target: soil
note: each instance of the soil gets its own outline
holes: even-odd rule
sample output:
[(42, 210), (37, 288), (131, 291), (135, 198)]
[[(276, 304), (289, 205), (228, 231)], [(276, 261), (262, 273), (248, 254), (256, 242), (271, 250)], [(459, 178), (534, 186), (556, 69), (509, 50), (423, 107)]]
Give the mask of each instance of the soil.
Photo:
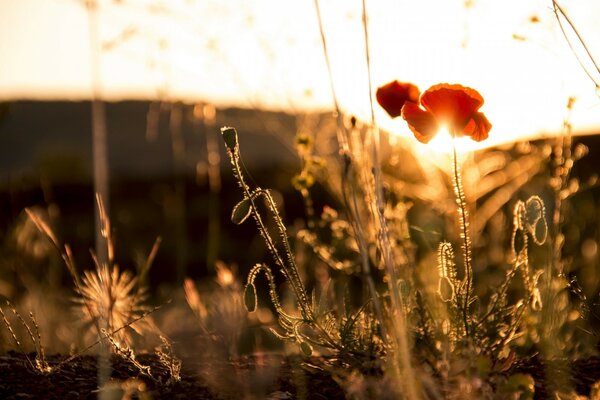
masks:
[[(192, 360), (184, 361), (179, 382), (169, 382), (170, 375), (156, 355), (137, 355), (137, 360), (143, 365), (150, 366), (153, 378), (147, 377), (128, 360), (115, 356), (111, 359), (112, 371), (111, 379), (112, 395), (108, 399), (130, 398), (135, 399), (217, 399), (224, 400), (246, 398), (274, 400), (297, 399), (316, 400), (345, 398), (344, 391), (326, 371), (311, 367), (311, 360), (299, 357), (285, 357), (243, 356), (224, 365), (194, 365)], [(24, 354), (12, 352), (0, 356), (0, 399), (98, 399), (97, 357), (91, 356), (80, 356), (67, 363), (61, 364), (67, 357), (60, 355), (48, 356), (47, 361), (55, 370), (47, 375), (36, 372), (30, 367)], [(510, 374), (519, 372), (531, 375), (535, 381), (535, 399), (553, 398), (551, 394), (564, 388), (555, 385), (570, 385), (578, 394), (589, 395), (592, 385), (600, 379), (600, 357), (593, 357), (584, 360), (544, 363), (535, 358), (519, 362), (511, 369)], [(555, 382), (545, 377), (548, 370), (568, 372), (569, 381)], [(132, 390), (130, 397), (122, 397), (128, 387)], [(29, 358), (33, 360), (36, 355), (30, 354)], [(215, 384), (215, 376), (221, 383)], [(263, 369), (267, 363), (269, 368)]]
[[(251, 398), (277, 400), (303, 398), (309, 400), (335, 399), (344, 398), (344, 392), (334, 380), (324, 371), (303, 367), (304, 363), (299, 357), (281, 358), (269, 380), (257, 380), (254, 388), (249, 388), (241, 382), (237, 387), (230, 385), (226, 388), (207, 381), (201, 369), (183, 365), (180, 382), (169, 383), (170, 374), (155, 355), (139, 355), (135, 358), (143, 365), (150, 366), (153, 379), (146, 376), (129, 361), (121, 357), (111, 358), (112, 370), (111, 385), (114, 396), (109, 399), (121, 399), (127, 386), (133, 390), (130, 398), (149, 399), (230, 399)], [(56, 355), (47, 357), (48, 364), (56, 369), (47, 375), (33, 371), (24, 354), (9, 352), (0, 357), (0, 399), (6, 400), (13, 399), (98, 399), (97, 357), (91, 356), (80, 356), (58, 368), (55, 367), (68, 357)], [(254, 373), (262, 367), (260, 357), (252, 356), (244, 356), (230, 363), (221, 370), (231, 372), (239, 378), (255, 378)], [(229, 383), (228, 377), (222, 376), (224, 384)], [(298, 371), (302, 371), (303, 378), (298, 380)], [(35, 355), (30, 354), (29, 358), (34, 361)]]

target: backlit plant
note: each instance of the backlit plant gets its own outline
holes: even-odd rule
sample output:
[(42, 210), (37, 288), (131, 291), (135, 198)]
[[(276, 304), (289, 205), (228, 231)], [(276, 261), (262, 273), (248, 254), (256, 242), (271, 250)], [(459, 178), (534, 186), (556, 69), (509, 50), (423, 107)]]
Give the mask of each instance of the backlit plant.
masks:
[[(400, 331), (393, 329), (394, 315), (404, 315), (414, 344), (409, 357), (414, 360), (425, 359), (441, 379), (441, 393), (453, 392), (466, 385), (481, 396), (495, 384), (502, 391), (528, 396), (534, 391), (528, 376), (517, 373), (507, 376), (513, 366), (524, 332), (532, 319), (543, 318), (544, 296), (542, 277), (546, 273), (546, 282), (554, 281), (555, 273), (549, 269), (530, 265), (532, 246), (543, 248), (549, 246), (548, 218), (543, 200), (537, 195), (516, 202), (513, 212), (513, 226), (510, 248), (512, 255), (501, 282), (481, 299), (474, 292), (473, 254), (467, 205), (458, 158), (455, 139), (464, 136), (480, 142), (488, 137), (492, 125), (481, 111), (483, 97), (474, 89), (455, 84), (438, 84), (420, 94), (415, 85), (394, 81), (377, 89), (376, 99), (392, 118), (402, 116), (417, 139), (426, 144), (445, 126), (453, 138), (452, 180), (458, 212), (462, 268), (458, 268), (453, 245), (443, 237), (437, 249), (437, 282), (432, 289), (419, 278), (412, 259), (414, 249), (407, 226), (406, 211), (411, 205), (386, 197), (384, 214), (385, 231), (393, 235), (387, 251), (407, 267), (397, 271), (395, 281), (388, 273), (379, 248), (372, 247), (381, 228), (363, 213), (369, 210), (374, 193), (368, 188), (373, 184), (366, 150), (354, 132), (356, 121), (352, 123), (346, 142), (347, 153), (342, 152), (342, 190), (347, 220), (332, 209), (325, 208), (319, 218), (314, 217), (309, 190), (319, 176), (312, 164), (311, 139), (302, 134), (297, 138), (304, 169), (294, 180), (294, 186), (302, 193), (309, 218), (307, 229), (300, 230), (299, 237), (334, 273), (356, 274), (370, 290), (364, 306), (354, 316), (337, 312), (323, 301), (309, 295), (300, 276), (284, 225), (270, 192), (261, 188), (252, 189), (245, 182), (242, 174), (237, 133), (234, 128), (223, 128), (222, 133), (233, 168), (244, 197), (234, 208), (231, 218), (238, 225), (252, 215), (274, 261), (289, 284), (298, 308), (296, 315), (283, 309), (275, 282), (274, 270), (266, 264), (256, 264), (249, 273), (245, 291), (245, 307), (252, 312), (257, 306), (256, 278), (262, 273), (267, 278), (270, 299), (276, 310), (283, 333), (274, 331), (280, 338), (295, 341), (307, 355), (313, 352), (312, 345), (330, 349), (339, 354), (364, 355), (366, 349), (385, 358), (398, 351), (396, 334)], [(261, 206), (272, 216), (275, 237), (261, 215)], [(415, 366), (418, 379), (426, 379), (427, 373), (417, 362)], [(524, 288), (517, 299), (510, 293), (516, 285)], [(478, 389), (471, 376), (489, 383)], [(400, 302), (390, 302), (392, 291), (398, 291)], [(372, 266), (384, 274), (377, 278), (369, 272)], [(380, 279), (392, 283), (389, 290), (384, 290)], [(402, 372), (397, 377), (406, 372), (406, 364), (395, 364)], [(360, 329), (348, 331), (360, 322)]]
[[(277, 313), (279, 325), (283, 329), (283, 333), (273, 330), (276, 335), (282, 339), (296, 342), (305, 354), (310, 355), (313, 351), (313, 345), (331, 349), (343, 353), (350, 353), (358, 356), (371, 354), (376, 346), (365, 338), (373, 335), (374, 323), (363, 309), (351, 314), (335, 315), (328, 305), (325, 294), (318, 300), (315, 293), (309, 296), (300, 275), (288, 238), (287, 232), (270, 191), (260, 188), (251, 189), (245, 181), (240, 164), (240, 152), (237, 131), (230, 127), (224, 127), (221, 131), (233, 169), (234, 174), (243, 192), (243, 199), (234, 207), (231, 217), (233, 223), (240, 224), (252, 216), (279, 272), (285, 277), (291, 288), (298, 309), (296, 315), (283, 309), (277, 290), (273, 270), (268, 264), (257, 264), (250, 270), (244, 292), (244, 302), (248, 311), (253, 312), (257, 307), (257, 295), (255, 281), (261, 272), (266, 277), (271, 301)], [(259, 201), (263, 201), (267, 211), (272, 217), (277, 237), (270, 232), (259, 208)]]

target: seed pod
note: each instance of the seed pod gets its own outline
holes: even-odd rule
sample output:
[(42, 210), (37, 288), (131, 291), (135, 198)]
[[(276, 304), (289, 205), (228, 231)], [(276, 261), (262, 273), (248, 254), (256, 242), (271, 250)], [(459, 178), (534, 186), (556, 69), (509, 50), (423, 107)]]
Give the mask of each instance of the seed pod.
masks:
[(224, 127), (222, 128), (221, 129), (221, 133), (223, 137), (225, 143), (229, 150), (234, 153), (237, 151), (238, 143), (237, 131), (232, 127)]
[(239, 225), (243, 223), (250, 215), (251, 211), (251, 202), (250, 198), (244, 198), (238, 203), (234, 206), (231, 217), (231, 220), (234, 224)]
[(253, 312), (256, 310), (257, 304), (256, 293), (256, 289), (253, 283), (248, 283), (245, 288), (244, 295), (244, 300), (245, 306), (248, 312)]
[(307, 356), (313, 355), (312, 354), (313, 350), (312, 346), (308, 343), (304, 341), (302, 341), (301, 343), (300, 341), (300, 346), (303, 353)]
[(441, 277), (439, 281), (438, 289), (438, 293), (442, 301), (447, 302), (451, 301), (455, 295), (455, 290), (454, 286), (448, 277)]
[(548, 232), (548, 227), (545, 219), (539, 219), (535, 225), (532, 230), (532, 235), (534, 242), (538, 245), (542, 245), (546, 240)]

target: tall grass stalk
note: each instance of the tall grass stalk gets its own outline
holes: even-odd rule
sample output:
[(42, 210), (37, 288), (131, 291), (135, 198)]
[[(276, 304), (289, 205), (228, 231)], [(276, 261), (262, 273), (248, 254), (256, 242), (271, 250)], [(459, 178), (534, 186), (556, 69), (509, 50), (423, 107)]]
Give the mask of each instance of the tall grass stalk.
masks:
[[(101, 55), (99, 21), (99, 0), (88, 0), (84, 2), (87, 10), (89, 35), (91, 79), (92, 88), (92, 110), (93, 158), (94, 192), (107, 202), (104, 209), (109, 211), (109, 189), (107, 145), (107, 135), (105, 106), (102, 98), (101, 65)], [(100, 263), (106, 262), (108, 258), (106, 240), (100, 232), (101, 220), (98, 209), (95, 209), (95, 245), (96, 253)], [(103, 344), (99, 353), (98, 364), (98, 379), (100, 387), (104, 385), (110, 377), (111, 371), (108, 348)]]
[(319, 0), (314, 0), (315, 9), (318, 21), (320, 36), (324, 54), (327, 69), (330, 88), (334, 105), (336, 122), (336, 134), (339, 146), (340, 146), (340, 154), (344, 156), (349, 154), (349, 149), (347, 133), (344, 125), (343, 116), (339, 103), (333, 79), (333, 75), (327, 45), (321, 13)]
[[(565, 310), (561, 309), (561, 301), (569, 292), (574, 293), (573, 282), (567, 275), (569, 271), (565, 271), (565, 264), (569, 264), (563, 256), (562, 252), (565, 241), (565, 236), (563, 232), (564, 220), (565, 200), (577, 192), (579, 186), (571, 187), (571, 171), (575, 161), (573, 154), (572, 126), (570, 122), (571, 112), (575, 98), (568, 98), (562, 132), (554, 144), (553, 153), (552, 175), (550, 179), (550, 186), (554, 193), (554, 209), (552, 215), (551, 239), (548, 246), (549, 256), (544, 269), (544, 284), (541, 297), (542, 306), (541, 321), (541, 327), (543, 334), (540, 344), (543, 356), (548, 359), (562, 359), (565, 347), (557, 346), (560, 341), (560, 337), (562, 326), (566, 321)], [(569, 373), (563, 361), (559, 361), (553, 365), (546, 366), (545, 374), (550, 379), (558, 383), (566, 390), (572, 390)], [(586, 305), (583, 298), (581, 309), (585, 309)]]
[[(382, 308), (376, 288), (371, 274), (370, 263), (368, 256), (367, 237), (364, 230), (357, 201), (357, 195), (358, 187), (365, 187), (361, 185), (358, 186), (351, 177), (354, 175), (359, 175), (366, 171), (356, 171), (355, 152), (349, 143), (347, 130), (344, 124), (342, 112), (338, 100), (333, 79), (332, 71), (323, 22), (320, 10), (319, 0), (315, 0), (315, 6), (320, 32), (321, 41), (327, 68), (330, 87), (334, 105), (336, 120), (336, 131), (340, 153), (342, 157), (343, 169), (341, 180), (341, 186), (342, 196), (347, 209), (350, 214), (350, 222), (356, 237), (361, 256), (361, 263), (364, 279), (371, 296), (384, 338), (387, 336), (386, 331)], [(362, 152), (362, 149), (357, 151)]]
[(552, 249), (552, 262), (547, 264), (552, 268), (547, 273), (546, 280), (550, 279), (552, 271), (556, 271), (559, 276), (562, 276), (564, 267), (561, 262), (562, 256), (562, 247), (564, 243), (564, 237), (561, 232), (562, 223), (564, 218), (563, 214), (564, 200), (573, 193), (569, 193), (569, 182), (571, 170), (574, 164), (572, 149), (572, 127), (570, 119), (575, 98), (569, 98), (567, 104), (565, 117), (563, 123), (563, 127), (561, 135), (556, 140), (553, 151), (554, 155), (553, 175), (551, 185), (554, 192), (554, 208), (552, 218), (552, 230), (553, 234)]
[(206, 248), (206, 263), (208, 268), (213, 268), (218, 257), (219, 251), (219, 240), (221, 228), (219, 219), (220, 211), (220, 206), (219, 195), (221, 191), (221, 178), (220, 167), (221, 159), (219, 149), (219, 133), (215, 130), (216, 116), (216, 109), (213, 105), (207, 104), (199, 104), (194, 107), (194, 112), (195, 120), (200, 126), (206, 139), (207, 165), (207, 174), (209, 189), (209, 206), (208, 236)]
[[(374, 109), (370, 48), (369, 40), (368, 19), (366, 0), (362, 0), (362, 22), (365, 45), (365, 56), (367, 69), (368, 89), (371, 123), (371, 158), (374, 183), (374, 194), (370, 208), (379, 231), (377, 235), (378, 243), (383, 259), (385, 270), (388, 275), (388, 287), (392, 301), (391, 322), (394, 346), (393, 362), (399, 378), (398, 382), (402, 382), (402, 391), (407, 399), (418, 399), (415, 377), (411, 361), (410, 342), (405, 312), (404, 301), (398, 287), (399, 283), (396, 271), (397, 267), (393, 258), (386, 220), (384, 214), (385, 204), (381, 174), (380, 145), (380, 131), (376, 119)], [(382, 319), (377, 293), (372, 293), (378, 317)]]
[[(586, 74), (594, 84), (597, 91), (600, 90), (600, 67), (594, 58), (591, 52), (580, 33), (566, 12), (556, 0), (552, 0), (552, 7), (560, 28), (574, 56)], [(580, 56), (579, 52), (575, 49), (576, 45), (569, 37), (567, 30), (568, 28), (572, 31), (584, 54)], [(586, 58), (592, 68), (585, 65), (584, 58)], [(595, 72), (590, 70), (595, 68)], [(565, 25), (563, 22), (563, 18), (566, 23)]]
[(177, 282), (182, 285), (185, 277), (185, 271), (189, 252), (187, 236), (187, 223), (185, 171), (185, 144), (182, 130), (183, 116), (182, 104), (173, 102), (170, 104), (169, 121), (169, 132), (171, 143), (171, 151), (173, 159), (174, 181), (174, 204), (172, 208), (173, 222), (176, 240), (176, 250), (175, 254), (176, 260)]

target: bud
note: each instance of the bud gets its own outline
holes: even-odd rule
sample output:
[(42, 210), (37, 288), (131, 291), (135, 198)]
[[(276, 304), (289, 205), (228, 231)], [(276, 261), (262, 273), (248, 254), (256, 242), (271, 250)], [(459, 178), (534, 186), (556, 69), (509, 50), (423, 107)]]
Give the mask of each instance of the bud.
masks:
[(312, 354), (313, 350), (312, 346), (308, 343), (304, 341), (302, 341), (301, 343), (300, 341), (300, 346), (303, 353), (307, 356), (313, 355)]
[(245, 288), (244, 295), (244, 300), (245, 306), (248, 312), (254, 312), (256, 309), (257, 304), (256, 295), (256, 289), (253, 283), (248, 283)]
[(230, 151), (235, 153), (237, 150), (238, 146), (238, 142), (237, 131), (232, 127), (222, 127), (221, 129), (221, 133), (223, 137), (225, 143), (227, 147)]
[(240, 202), (236, 204), (232, 211), (231, 220), (234, 224), (239, 225), (243, 223), (249, 216), (251, 212), (251, 202), (250, 198), (243, 198)]

